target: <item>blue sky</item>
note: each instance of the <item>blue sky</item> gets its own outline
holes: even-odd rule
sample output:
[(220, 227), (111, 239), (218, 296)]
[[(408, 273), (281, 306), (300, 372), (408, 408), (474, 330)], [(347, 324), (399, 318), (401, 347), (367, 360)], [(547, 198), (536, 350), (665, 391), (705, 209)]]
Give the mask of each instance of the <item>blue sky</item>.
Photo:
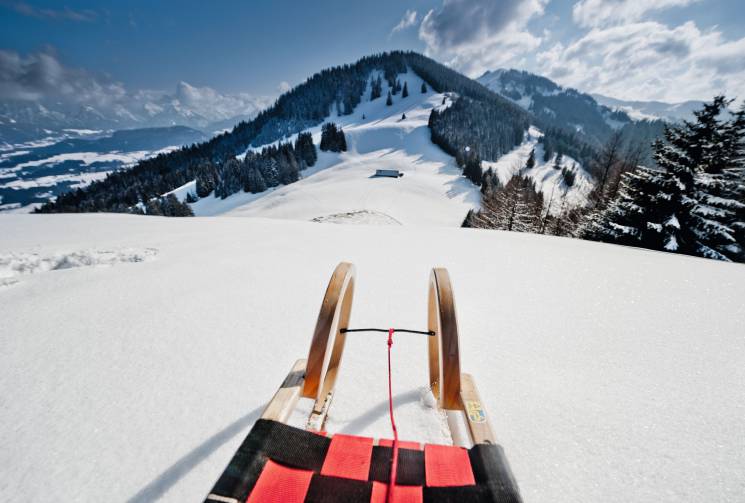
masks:
[(660, 99), (665, 100), (706, 99), (719, 91), (745, 98), (745, 11), (737, 0), (435, 0), (355, 2), (343, 1), (194, 1), (161, 2), (0, 0), (0, 99), (37, 99), (69, 89), (68, 99), (88, 93), (133, 93), (140, 89), (173, 90), (180, 80), (226, 93), (246, 92), (256, 96), (275, 96), (289, 84), (293, 86), (324, 67), (352, 61), (366, 54), (399, 48), (421, 51), (472, 76), (497, 67), (516, 67), (539, 73), (566, 85), (627, 99)]

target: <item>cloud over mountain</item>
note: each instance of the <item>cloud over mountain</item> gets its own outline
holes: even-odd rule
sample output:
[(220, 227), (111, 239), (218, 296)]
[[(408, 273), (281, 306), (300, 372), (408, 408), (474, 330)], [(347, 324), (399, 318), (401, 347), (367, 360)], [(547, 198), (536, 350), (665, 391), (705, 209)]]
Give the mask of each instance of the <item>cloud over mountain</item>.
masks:
[(650, 1), (628, 0), (580, 0), (573, 5), (572, 13), (574, 22), (580, 26), (588, 28), (638, 21), (642, 19), (649, 13), (675, 7), (683, 7), (702, 0), (658, 0)]
[(527, 26), (530, 20), (542, 14), (548, 0), (508, 0), (497, 2), (490, 0), (444, 0), (441, 7), (429, 11), (423, 18), (419, 31), (419, 38), (426, 43), (426, 52), (469, 74), (483, 73), (484, 70), (504, 65), (522, 56), (527, 52), (537, 49), (541, 42), (541, 38), (530, 31)]
[(642, 21), (592, 29), (568, 44), (558, 43), (536, 55), (539, 71), (563, 84), (598, 93), (625, 99), (656, 99), (668, 101), (682, 101), (690, 99), (710, 99), (715, 93), (725, 93), (742, 98), (745, 94), (745, 39), (727, 40), (721, 32), (715, 29), (703, 31), (691, 20), (673, 28), (657, 21)]
[(223, 94), (209, 87), (196, 87), (181, 81), (173, 93), (153, 90), (129, 90), (121, 83), (102, 75), (64, 65), (52, 51), (35, 53), (24, 56), (14, 51), (0, 50), (0, 103), (13, 104), (10, 110), (25, 111), (15, 120), (33, 116), (29, 111), (47, 110), (59, 117), (75, 116), (77, 121), (91, 121), (90, 127), (122, 127), (181, 124), (196, 127), (203, 127), (213, 122), (227, 120), (231, 118), (252, 116), (272, 101), (269, 97), (259, 97), (246, 93)]

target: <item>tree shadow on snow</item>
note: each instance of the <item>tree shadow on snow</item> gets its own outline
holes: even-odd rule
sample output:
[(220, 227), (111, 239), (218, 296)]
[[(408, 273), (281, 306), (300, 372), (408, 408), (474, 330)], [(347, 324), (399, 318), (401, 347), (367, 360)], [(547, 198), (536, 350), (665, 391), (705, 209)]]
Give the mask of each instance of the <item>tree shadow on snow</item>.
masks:
[[(162, 496), (182, 478), (219, 448), (256, 421), (265, 407), (262, 405), (241, 417), (207, 439), (178, 460), (166, 470), (161, 473), (129, 499), (126, 503), (142, 503), (154, 501)], [(210, 489), (205, 487), (205, 494)]]

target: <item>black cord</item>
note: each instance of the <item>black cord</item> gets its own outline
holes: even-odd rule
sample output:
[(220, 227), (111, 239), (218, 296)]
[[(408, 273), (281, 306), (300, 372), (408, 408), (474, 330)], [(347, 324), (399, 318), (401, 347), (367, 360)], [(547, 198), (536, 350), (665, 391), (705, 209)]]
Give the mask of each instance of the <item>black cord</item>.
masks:
[[(343, 328), (339, 330), (341, 333), (362, 332), (377, 332), (388, 333), (390, 329), (374, 328), (363, 328), (355, 329)], [(393, 328), (394, 332), (410, 333), (414, 334), (418, 334), (432, 336), (436, 335), (434, 331), (422, 331), (406, 329), (399, 329)]]

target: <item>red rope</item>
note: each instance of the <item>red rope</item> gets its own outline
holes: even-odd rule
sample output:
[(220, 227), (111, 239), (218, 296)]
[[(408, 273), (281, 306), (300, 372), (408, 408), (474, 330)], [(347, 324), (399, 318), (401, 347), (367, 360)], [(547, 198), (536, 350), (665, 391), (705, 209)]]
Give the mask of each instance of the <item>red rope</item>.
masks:
[(392, 448), (392, 461), (388, 489), (386, 497), (387, 503), (391, 503), (393, 500), (393, 495), (397, 470), (398, 456), (398, 435), (393, 412), (391, 364), (391, 350), (393, 343), (393, 334), (396, 329), (390, 328), (388, 331), (388, 339), (387, 343), (388, 351), (388, 384), (389, 406), (389, 414), (394, 438)]

